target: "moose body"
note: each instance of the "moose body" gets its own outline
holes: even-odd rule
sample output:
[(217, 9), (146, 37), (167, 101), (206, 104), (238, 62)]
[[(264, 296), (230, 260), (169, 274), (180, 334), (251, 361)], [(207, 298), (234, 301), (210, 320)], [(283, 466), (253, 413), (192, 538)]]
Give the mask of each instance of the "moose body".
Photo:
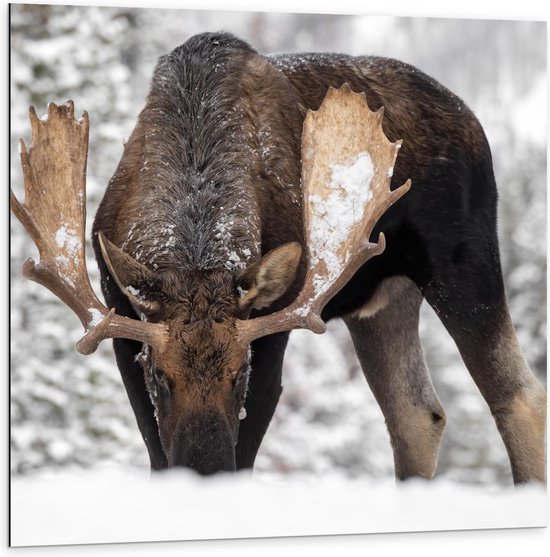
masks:
[(390, 59), (326, 54), (263, 56), (230, 34), (201, 34), (161, 58), (155, 70), (148, 98), (94, 220), (93, 239), (107, 304), (120, 315), (172, 325), (171, 344), (161, 360), (138, 341), (117, 338), (114, 342), (117, 363), (154, 469), (183, 465), (204, 474), (251, 467), (282, 392), (281, 372), (288, 331), (255, 339), (248, 350), (235, 349), (228, 322), (269, 314), (287, 306), (299, 293), (305, 274), (302, 204), (300, 142), (306, 109), (318, 110), (328, 88), (348, 84), (354, 92), (364, 92), (370, 109), (384, 108), (383, 130), (390, 141), (404, 139), (391, 181), (392, 189), (412, 178), (412, 189), (382, 216), (370, 237), (385, 233), (387, 247), (382, 254), (366, 262), (322, 311), (323, 321), (342, 317), (350, 331), (362, 368), (387, 421), (398, 478), (433, 475), (446, 417), (430, 379), (418, 337), (418, 313), (423, 297), (431, 304), (454, 339), (469, 370), (490, 407), (507, 448), (515, 481), (544, 480), (545, 393), (525, 363), (509, 316), (500, 265), (496, 224), (497, 195), (489, 146), (478, 120), (458, 97), (414, 67)]

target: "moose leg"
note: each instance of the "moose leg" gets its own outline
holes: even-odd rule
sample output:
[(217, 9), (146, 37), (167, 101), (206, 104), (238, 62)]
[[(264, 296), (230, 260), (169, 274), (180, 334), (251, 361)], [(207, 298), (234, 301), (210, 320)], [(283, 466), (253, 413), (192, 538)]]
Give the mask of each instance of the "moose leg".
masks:
[(450, 275), (448, 268), (446, 275), (436, 275), (425, 289), (425, 297), (434, 309), (453, 338), (470, 373), (489, 406), (505, 445), (510, 459), (514, 482), (543, 481), (545, 476), (544, 457), (544, 440), (546, 416), (546, 393), (529, 368), (518, 342), (506, 302), (498, 258), (492, 257), (492, 264), (477, 260), (475, 265), (471, 265), (469, 270), (463, 267)]
[(251, 369), (245, 406), (247, 414), (246, 418), (240, 422), (238, 441), (236, 448), (236, 469), (252, 468), (262, 440), (274, 413), (282, 390), (281, 379), (283, 360), (289, 334), (285, 332), (258, 339), (253, 342), (251, 346), (252, 354)]
[(414, 283), (402, 277), (386, 279), (385, 290), (392, 291), (391, 283), (400, 284), (397, 295), (383, 308), (370, 317), (361, 318), (356, 316), (345, 317), (345, 322), (350, 332), (361, 365), (370, 387), (385, 417), (393, 449), (396, 477), (402, 480), (415, 475), (431, 479), (436, 466), (438, 451), (446, 421), (446, 416), (431, 381), (423, 355), (418, 332), (419, 307), (422, 301), (422, 295)]

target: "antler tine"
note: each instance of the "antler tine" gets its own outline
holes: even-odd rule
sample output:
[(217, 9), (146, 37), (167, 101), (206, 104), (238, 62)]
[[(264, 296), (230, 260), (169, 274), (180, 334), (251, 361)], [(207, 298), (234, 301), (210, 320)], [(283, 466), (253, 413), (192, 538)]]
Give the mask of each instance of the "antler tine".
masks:
[(83, 355), (93, 352), (104, 338), (127, 338), (137, 340), (163, 348), (167, 334), (164, 326), (125, 318), (114, 314), (114, 310), (109, 311), (99, 300), (91, 287), (86, 267), (84, 239), (86, 211), (85, 202), (85, 183), (89, 129), (89, 118), (85, 111), (81, 120), (75, 120), (73, 102), (69, 101), (64, 105), (49, 104), (47, 116), (43, 119), (38, 118), (34, 109), (30, 107), (29, 114), (32, 131), (32, 140), (29, 148), (20, 140), (20, 155), (25, 187), (25, 203), (19, 203), (10, 187), (10, 201), (12, 210), (24, 226), (39, 250), (40, 260), (38, 264), (29, 258), (22, 267), (24, 276), (46, 287), (74, 311), (86, 329), (86, 333), (76, 346)]
[(347, 83), (339, 89), (330, 88), (318, 111), (309, 111), (304, 122), (302, 138), (302, 179), (304, 199), (304, 228), (307, 251), (307, 270), (303, 288), (295, 301), (288, 307), (273, 314), (245, 321), (236, 321), (237, 333), (244, 344), (260, 337), (295, 328), (307, 328), (316, 333), (322, 333), (327, 329), (320, 314), (328, 301), (338, 293), (365, 262), (385, 249), (385, 235), (380, 235), (377, 243), (369, 243), (369, 238), (375, 225), (384, 212), (410, 189), (411, 180), (392, 192), (389, 187), (396, 158), (402, 141), (391, 143), (382, 131), (383, 108), (376, 112), (369, 111), (364, 93), (355, 94)]

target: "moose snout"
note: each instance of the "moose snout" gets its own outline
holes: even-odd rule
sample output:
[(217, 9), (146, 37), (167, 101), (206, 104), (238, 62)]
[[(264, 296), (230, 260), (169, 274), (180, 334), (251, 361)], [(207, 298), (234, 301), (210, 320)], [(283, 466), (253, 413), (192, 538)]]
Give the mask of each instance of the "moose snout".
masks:
[(168, 466), (180, 466), (190, 468), (202, 475), (209, 475), (224, 471), (235, 471), (236, 467), (235, 460), (235, 441), (228, 424), (222, 416), (210, 414), (206, 417), (201, 415), (187, 416), (181, 419), (171, 443), (168, 458)]

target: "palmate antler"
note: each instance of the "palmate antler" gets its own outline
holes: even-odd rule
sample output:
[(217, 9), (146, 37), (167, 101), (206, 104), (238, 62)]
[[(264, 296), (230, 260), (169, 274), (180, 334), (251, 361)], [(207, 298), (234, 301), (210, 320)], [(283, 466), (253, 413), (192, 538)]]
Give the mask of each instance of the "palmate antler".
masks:
[(161, 324), (151, 324), (115, 315), (114, 309), (108, 310), (99, 300), (91, 287), (86, 267), (84, 242), (86, 202), (85, 185), (89, 127), (89, 120), (86, 111), (81, 120), (75, 120), (73, 102), (69, 101), (64, 105), (49, 104), (47, 117), (40, 120), (31, 106), (29, 111), (32, 130), (32, 139), (29, 150), (20, 139), (20, 153), (25, 185), (25, 204), (19, 203), (10, 187), (10, 201), (12, 210), (24, 226), (39, 250), (40, 260), (38, 264), (28, 258), (23, 267), (24, 276), (46, 287), (74, 311), (81, 321), (86, 333), (76, 346), (83, 355), (93, 353), (103, 338), (127, 338), (137, 340), (162, 349), (167, 339), (167, 328)]
[[(391, 143), (384, 135), (381, 125), (383, 108), (376, 113), (369, 111), (364, 94), (353, 93), (347, 84), (338, 90), (330, 88), (318, 111), (309, 111), (304, 123), (302, 139), (302, 176), (304, 200), (304, 221), (308, 268), (302, 291), (289, 307), (270, 315), (235, 323), (238, 341), (247, 344), (259, 337), (294, 328), (307, 328), (317, 333), (325, 332), (326, 327), (320, 316), (326, 304), (367, 260), (385, 250), (385, 241), (382, 233), (376, 245), (368, 241), (373, 228), (382, 214), (410, 188), (410, 180), (392, 193), (389, 188), (393, 167), (401, 142)], [(25, 204), (20, 204), (10, 189), (12, 210), (25, 227), (39, 249), (40, 261), (37, 265), (31, 258), (24, 265), (22, 274), (48, 288), (78, 315), (86, 331), (76, 348), (83, 354), (92, 353), (104, 338), (126, 338), (141, 341), (162, 352), (168, 341), (168, 328), (162, 323), (149, 323), (118, 316), (101, 303), (91, 288), (86, 267), (84, 247), (85, 215), (85, 179), (89, 121), (86, 112), (78, 122), (74, 117), (73, 102), (60, 106), (49, 104), (47, 118), (39, 120), (31, 107), (32, 142), (28, 151), (21, 139), (20, 147), (25, 186)]]
[(365, 262), (385, 249), (385, 239), (382, 233), (377, 243), (370, 243), (369, 238), (374, 226), (385, 211), (410, 189), (410, 180), (392, 192), (389, 187), (394, 165), (402, 140), (392, 143), (384, 135), (382, 128), (383, 108), (376, 112), (369, 111), (364, 93), (356, 94), (345, 84), (339, 89), (330, 88), (318, 111), (308, 111), (302, 132), (302, 177), (304, 208), (304, 226), (307, 254), (307, 271), (303, 288), (294, 302), (283, 310), (269, 315), (236, 323), (239, 338), (245, 345), (259, 337), (296, 328), (307, 328), (316, 333), (324, 333), (327, 327), (320, 316), (325, 304), (338, 293)]

